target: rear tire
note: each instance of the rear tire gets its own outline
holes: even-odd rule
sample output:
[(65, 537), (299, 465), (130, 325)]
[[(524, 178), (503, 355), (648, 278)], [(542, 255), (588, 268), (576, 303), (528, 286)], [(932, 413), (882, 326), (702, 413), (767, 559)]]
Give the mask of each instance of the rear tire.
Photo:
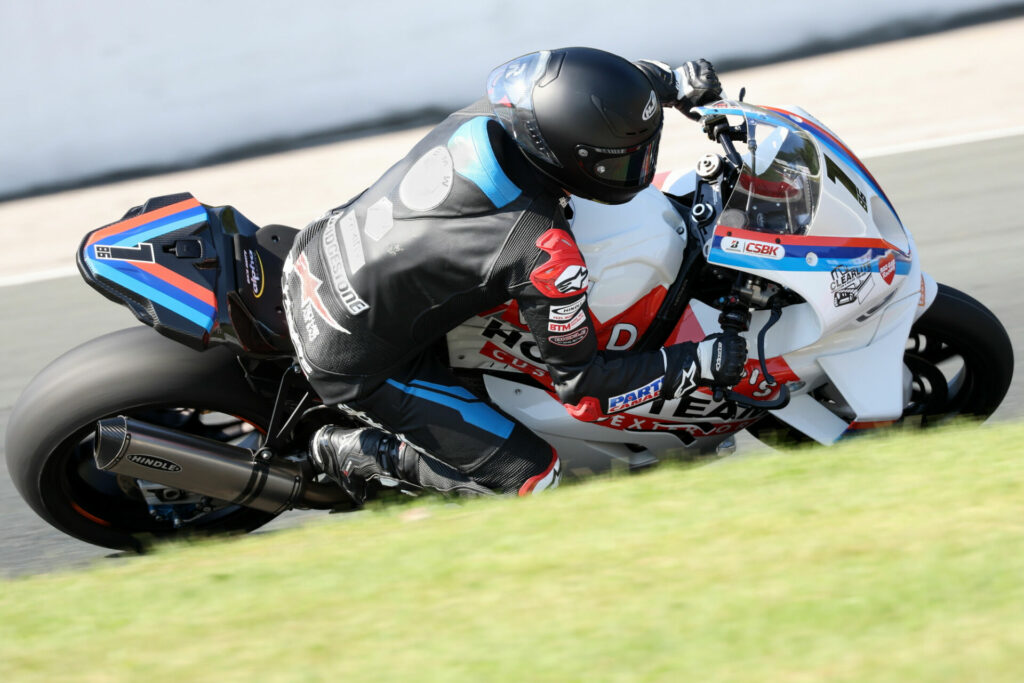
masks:
[[(237, 506), (220, 508), (211, 513), (199, 515), (176, 527), (172, 521), (156, 519), (143, 498), (115, 475), (97, 470), (91, 455), (92, 428), (98, 419), (123, 414), (235, 443), (257, 440), (257, 431), (269, 422), (270, 404), (251, 389), (234, 354), (224, 346), (198, 352), (171, 341), (148, 328), (136, 327), (108, 334), (73, 349), (42, 370), (20, 396), (11, 415), (6, 440), (6, 463), (17, 490), (38, 515), (61, 531), (89, 543), (116, 549), (140, 549), (152, 539), (189, 534), (250, 531), (270, 521), (276, 515)], [(211, 413), (222, 413), (221, 424), (212, 424), (204, 418)]]
[[(939, 284), (936, 297), (932, 304), (913, 325), (908, 340), (903, 362), (913, 375), (912, 396), (901, 417), (902, 424), (926, 428), (946, 423), (956, 416), (967, 416), (984, 420), (998, 408), (1011, 384), (1014, 365), (1012, 343), (1003, 325), (993, 313), (972, 297), (950, 286)], [(813, 441), (770, 414), (748, 429), (754, 436), (769, 443), (787, 446)]]

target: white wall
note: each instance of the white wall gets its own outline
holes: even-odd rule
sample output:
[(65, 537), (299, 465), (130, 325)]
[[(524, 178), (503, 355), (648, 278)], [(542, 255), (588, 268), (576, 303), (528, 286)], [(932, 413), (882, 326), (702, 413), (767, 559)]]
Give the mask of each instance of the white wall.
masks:
[(497, 64), (534, 49), (590, 44), (632, 58), (653, 57), (675, 62), (695, 57), (753, 57), (803, 45), (813, 40), (836, 39), (890, 22), (936, 20), (965, 11), (1014, 4), (1014, 0), (826, 0), (780, 3), (745, 0), (726, 2), (587, 0), (458, 0), (446, 4), (405, 0), (295, 0), (276, 2), (265, 0), (0, 0), (0, 195), (126, 169), (189, 162), (246, 144), (334, 129), (428, 106), (454, 108), (481, 95), (486, 74)]

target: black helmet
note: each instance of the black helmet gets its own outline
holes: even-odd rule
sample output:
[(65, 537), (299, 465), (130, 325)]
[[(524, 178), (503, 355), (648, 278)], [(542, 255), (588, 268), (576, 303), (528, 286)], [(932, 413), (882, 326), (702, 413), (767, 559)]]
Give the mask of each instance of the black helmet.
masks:
[(527, 54), (492, 70), (488, 83), (488, 96), (495, 114), (534, 166), (569, 192), (584, 198), (611, 204), (625, 203), (650, 184), (653, 178), (662, 124), (662, 110), (651, 83), (639, 68), (621, 57), (597, 49), (576, 47)]

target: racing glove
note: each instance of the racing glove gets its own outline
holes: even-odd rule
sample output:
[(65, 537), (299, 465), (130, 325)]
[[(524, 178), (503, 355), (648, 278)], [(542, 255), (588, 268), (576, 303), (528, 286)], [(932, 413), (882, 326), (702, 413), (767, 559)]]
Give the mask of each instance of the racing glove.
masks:
[(742, 378), (747, 358), (747, 349), (746, 340), (734, 331), (711, 335), (697, 345), (697, 354), (700, 367), (700, 384), (712, 387), (730, 387), (738, 383)]
[(674, 69), (663, 63), (651, 60), (641, 60), (635, 63), (648, 77), (654, 86), (660, 102), (665, 106), (675, 107), (691, 119), (698, 120), (699, 116), (692, 112), (693, 107), (709, 103), (722, 97), (721, 85), (713, 66), (706, 58), (687, 62)]
[(663, 348), (665, 363), (664, 393), (671, 398), (679, 398), (693, 392), (698, 386), (719, 387), (731, 387), (742, 379), (747, 357), (746, 339), (734, 332), (711, 335), (697, 344), (687, 342)]

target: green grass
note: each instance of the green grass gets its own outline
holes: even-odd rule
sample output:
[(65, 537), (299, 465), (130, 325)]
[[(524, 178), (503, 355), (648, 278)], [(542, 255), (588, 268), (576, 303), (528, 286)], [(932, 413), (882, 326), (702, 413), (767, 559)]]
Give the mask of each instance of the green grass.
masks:
[(1024, 674), (1024, 424), (881, 438), (865, 437), (834, 448), (757, 457), (696, 469), (666, 467), (646, 475), (595, 481), (526, 500), (485, 500), (454, 506), (436, 502), (388, 508), (353, 517), (333, 516), (299, 530), (164, 549), (157, 553), (84, 571), (0, 582), (0, 680), (423, 680), (924, 681), (937, 680), (1020, 681)]

